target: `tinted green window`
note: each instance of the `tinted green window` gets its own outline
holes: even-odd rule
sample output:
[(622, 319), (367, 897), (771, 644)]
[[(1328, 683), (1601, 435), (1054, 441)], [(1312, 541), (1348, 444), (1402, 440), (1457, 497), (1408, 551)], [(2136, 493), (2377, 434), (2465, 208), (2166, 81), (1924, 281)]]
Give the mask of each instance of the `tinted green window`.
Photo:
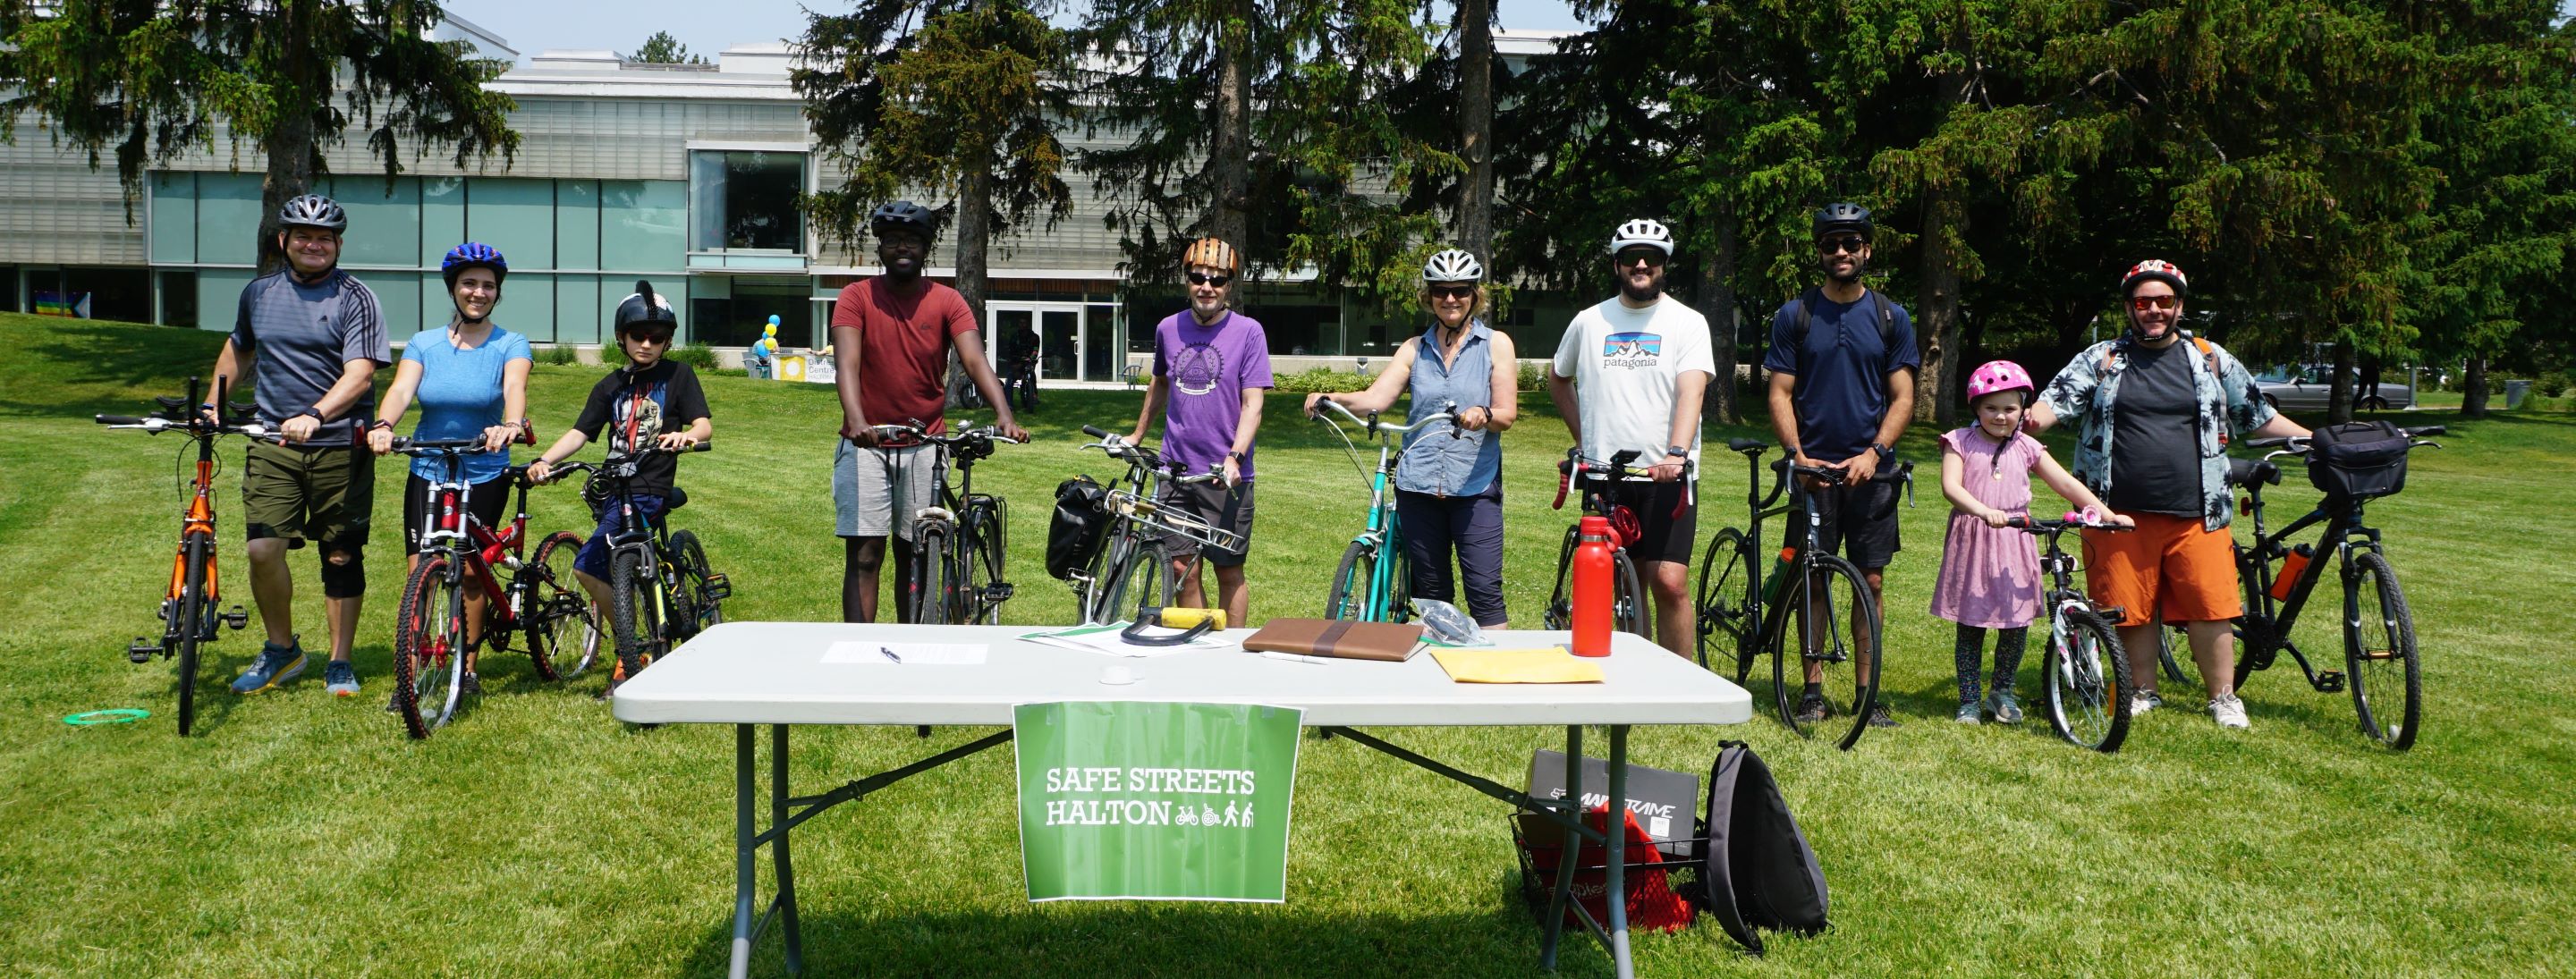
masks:
[[(600, 268), (611, 273), (660, 272), (676, 273), (685, 267), (686, 252), (687, 184), (680, 181), (601, 181), (601, 205)], [(621, 297), (631, 290), (631, 285), (614, 293)], [(674, 291), (667, 285), (659, 288), (667, 296)]]
[(196, 261), (212, 264), (256, 265), (258, 260), (258, 231), (263, 215), (260, 174), (201, 173), (197, 175)]
[[(554, 342), (572, 344), (590, 344), (600, 342), (603, 326), (602, 286), (600, 276), (581, 274), (557, 274), (554, 285), (556, 318), (553, 335), (549, 338)], [(531, 340), (540, 339), (531, 334)]]
[(412, 335), (425, 328), (423, 324), (442, 325), (446, 320), (443, 309), (435, 318), (425, 316), (422, 304), (424, 295), (435, 297), (438, 292), (435, 275), (430, 288), (422, 289), (417, 272), (378, 271), (354, 273), (375, 295), (379, 304), (387, 338), (393, 342), (407, 341)]
[(557, 329), (554, 276), (542, 273), (513, 273), (505, 282), (501, 302), (493, 314), (495, 322), (536, 342), (551, 341)]
[[(466, 194), (467, 205), (466, 238), (501, 250), (514, 266), (532, 268), (554, 268), (553, 249), (555, 225), (553, 180), (472, 178), (467, 181)], [(430, 265), (447, 250), (442, 246)]]
[(151, 223), (150, 256), (153, 263), (190, 263), (195, 261), (196, 241), (196, 178), (194, 174), (181, 172), (162, 172), (153, 175), (149, 190)]
[[(349, 227), (344, 235), (342, 263), (353, 266), (394, 266), (414, 269), (423, 263), (419, 180), (397, 177), (390, 190), (382, 176), (336, 177), (321, 191), (333, 197), (348, 215)], [(435, 265), (447, 246), (440, 246), (428, 256), (427, 264)]]
[(197, 276), (198, 328), (230, 332), (236, 327), (241, 293), (256, 273), (246, 269), (201, 269)]
[(555, 184), (556, 251), (553, 267), (559, 269), (599, 269), (599, 184), (593, 180), (557, 180)]
[(417, 191), (420, 203), (420, 251), (434, 262), (443, 257), (446, 251), (465, 240), (466, 212), (466, 191), (464, 178), (456, 177), (429, 177), (418, 180)]

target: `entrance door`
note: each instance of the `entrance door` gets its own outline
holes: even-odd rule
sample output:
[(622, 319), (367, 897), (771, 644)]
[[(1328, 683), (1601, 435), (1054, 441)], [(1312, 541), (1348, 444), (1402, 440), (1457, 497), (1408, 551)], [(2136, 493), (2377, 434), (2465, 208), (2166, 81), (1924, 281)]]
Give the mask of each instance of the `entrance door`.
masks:
[(1085, 306), (1077, 303), (987, 302), (987, 351), (997, 371), (1007, 372), (1030, 357), (1036, 357), (1039, 380), (1100, 380), (1106, 378), (1086, 369), (1085, 352), (1096, 345), (1089, 333)]

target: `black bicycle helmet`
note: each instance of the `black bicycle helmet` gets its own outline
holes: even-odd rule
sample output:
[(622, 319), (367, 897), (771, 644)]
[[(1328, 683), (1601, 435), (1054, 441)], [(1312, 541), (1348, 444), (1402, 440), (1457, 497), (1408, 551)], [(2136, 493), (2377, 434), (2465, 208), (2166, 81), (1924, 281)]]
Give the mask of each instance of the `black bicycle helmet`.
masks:
[(933, 238), (936, 231), (934, 217), (930, 210), (906, 199), (884, 203), (872, 211), (870, 217), (871, 233), (881, 237), (891, 229), (907, 228), (918, 233), (926, 240)]
[(333, 199), (317, 194), (305, 194), (288, 200), (282, 205), (278, 215), (278, 222), (281, 228), (302, 226), (322, 228), (336, 233), (344, 232), (348, 224), (346, 212)]
[(492, 271), (497, 282), (505, 280), (509, 270), (504, 256), (498, 250), (477, 242), (465, 242), (450, 250), (442, 261), (442, 274), (448, 288), (453, 292), (458, 278), (468, 268), (483, 267)]
[(654, 291), (648, 281), (639, 279), (636, 284), (636, 291), (621, 302), (615, 311), (614, 330), (618, 336), (623, 337), (633, 330), (663, 325), (676, 329), (676, 314), (667, 299)]
[(1819, 209), (1813, 216), (1813, 237), (1820, 239), (1832, 232), (1854, 232), (1867, 239), (1874, 231), (1871, 212), (1867, 209), (1856, 204), (1845, 202), (1837, 202)]

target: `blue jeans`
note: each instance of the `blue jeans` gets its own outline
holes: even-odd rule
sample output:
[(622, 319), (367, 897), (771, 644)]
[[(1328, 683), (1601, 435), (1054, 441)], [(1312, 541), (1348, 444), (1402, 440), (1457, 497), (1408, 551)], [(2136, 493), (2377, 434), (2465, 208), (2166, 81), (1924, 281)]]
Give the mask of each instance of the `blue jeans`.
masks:
[[(602, 509), (597, 528), (584, 542), (574, 561), (575, 569), (603, 581), (610, 579), (610, 544), (612, 536), (624, 530), (625, 522), (617, 499), (612, 497), (608, 505)], [(649, 524), (657, 523), (664, 510), (665, 498), (660, 495), (639, 495), (631, 497), (636, 512)]]
[(1412, 597), (1453, 602), (1452, 553), (1464, 579), (1468, 612), (1479, 625), (1492, 626), (1508, 621), (1501, 585), (1502, 545), (1502, 501), (1499, 478), (1486, 493), (1470, 497), (1439, 497), (1431, 494), (1397, 491), (1397, 515), (1409, 569), (1408, 584)]

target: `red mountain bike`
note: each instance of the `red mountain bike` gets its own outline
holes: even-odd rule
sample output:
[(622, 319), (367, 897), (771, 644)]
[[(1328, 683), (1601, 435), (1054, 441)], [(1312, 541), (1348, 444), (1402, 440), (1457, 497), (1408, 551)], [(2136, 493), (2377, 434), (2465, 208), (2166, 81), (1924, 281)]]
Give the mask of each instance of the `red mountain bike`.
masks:
[[(178, 660), (178, 733), (183, 737), (192, 731), (194, 691), (202, 644), (217, 639), (219, 625), (238, 630), (246, 626), (249, 615), (237, 604), (228, 611), (218, 611), (220, 599), (216, 561), (215, 519), (213, 503), (214, 443), (220, 434), (266, 437), (269, 431), (255, 422), (231, 423), (254, 410), (250, 404), (226, 404), (220, 383), (213, 405), (200, 405), (201, 379), (190, 377), (186, 397), (156, 397), (160, 410), (147, 417), (96, 415), (94, 421), (114, 429), (134, 429), (156, 434), (165, 431), (185, 432), (195, 445), (197, 456), (192, 490), (181, 514), (181, 534), (169, 582), (158, 613), (166, 625), (157, 645), (139, 636), (126, 650), (132, 663), (147, 664), (155, 654)], [(224, 408), (211, 418), (202, 410), (219, 405)]]

